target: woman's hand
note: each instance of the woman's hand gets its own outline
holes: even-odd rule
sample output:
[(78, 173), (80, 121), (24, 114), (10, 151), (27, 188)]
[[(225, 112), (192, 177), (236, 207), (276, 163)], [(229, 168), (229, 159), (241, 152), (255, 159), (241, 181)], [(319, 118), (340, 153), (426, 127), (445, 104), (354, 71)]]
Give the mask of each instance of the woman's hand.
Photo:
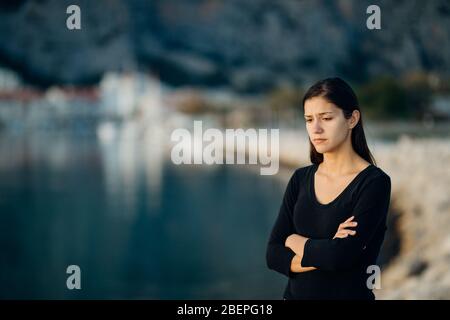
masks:
[(303, 252), (305, 244), (308, 239), (308, 238), (302, 236), (298, 234), (292, 234), (286, 238), (285, 242), (285, 246), (289, 248), (302, 258), (303, 256)]
[(352, 221), (354, 218), (354, 216), (351, 217), (339, 225), (338, 229), (333, 239), (338, 238), (345, 238), (350, 235), (352, 235), (352, 236), (356, 234), (356, 231), (352, 230), (347, 230), (347, 228), (354, 227), (358, 224), (357, 223), (356, 221)]
[(314, 267), (305, 267), (301, 266), (301, 261), (303, 257), (305, 243), (309, 239), (298, 234), (291, 234), (286, 238), (285, 242), (285, 246), (291, 249), (295, 254), (291, 262), (290, 270), (297, 273), (311, 271), (317, 269)]
[(291, 261), (290, 270), (291, 272), (298, 273), (306, 272), (316, 270), (316, 268), (314, 267), (302, 267), (301, 264), (301, 258), (297, 255), (295, 255)]
[(290, 248), (293, 249), (295, 245), (296, 242), (301, 241), (305, 238), (297, 234), (292, 234), (288, 236), (285, 241), (285, 246)]

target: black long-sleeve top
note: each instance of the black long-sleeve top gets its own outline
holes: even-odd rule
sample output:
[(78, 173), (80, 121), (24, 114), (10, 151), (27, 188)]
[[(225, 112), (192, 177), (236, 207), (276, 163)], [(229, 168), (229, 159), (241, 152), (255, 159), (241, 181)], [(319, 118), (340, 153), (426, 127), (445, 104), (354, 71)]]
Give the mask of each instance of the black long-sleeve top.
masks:
[[(368, 266), (375, 265), (387, 229), (386, 220), (390, 202), (391, 186), (390, 177), (378, 167), (371, 165), (362, 170), (332, 202), (325, 204), (318, 203), (314, 189), (314, 174), (319, 166), (314, 164), (296, 170), (289, 181), (267, 246), (266, 259), (268, 267), (288, 277), (288, 282), (283, 295), (283, 299), (375, 299), (374, 294), (367, 284), (367, 280), (374, 272), (366, 270)], [(291, 272), (290, 266), (295, 253), (285, 245), (286, 238), (293, 233), (309, 238), (305, 244), (303, 257), (300, 264), (304, 267), (316, 267), (316, 270), (299, 273)], [(356, 231), (356, 235), (333, 239), (340, 224), (352, 216), (356, 216), (353, 220), (359, 224), (351, 229)]]

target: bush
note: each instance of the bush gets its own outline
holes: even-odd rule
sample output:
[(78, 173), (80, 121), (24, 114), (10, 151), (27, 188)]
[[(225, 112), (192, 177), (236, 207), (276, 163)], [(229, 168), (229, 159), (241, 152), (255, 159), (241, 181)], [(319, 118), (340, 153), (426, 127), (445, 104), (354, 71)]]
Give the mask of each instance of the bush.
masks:
[(378, 119), (393, 118), (402, 118), (409, 117), (412, 111), (408, 105), (405, 90), (401, 87), (397, 81), (390, 77), (380, 77), (360, 87), (357, 92), (360, 102), (360, 106), (369, 117)]
[(417, 73), (408, 75), (399, 80), (387, 76), (379, 77), (368, 83), (359, 87), (357, 91), (361, 106), (365, 112), (370, 117), (380, 119), (421, 119), (425, 113), (430, 104), (432, 94), (432, 90), (426, 75)]
[(422, 119), (426, 113), (431, 103), (432, 93), (429, 77), (424, 74), (412, 74), (405, 77), (403, 81), (405, 89), (407, 96), (407, 102), (414, 110), (414, 118)]

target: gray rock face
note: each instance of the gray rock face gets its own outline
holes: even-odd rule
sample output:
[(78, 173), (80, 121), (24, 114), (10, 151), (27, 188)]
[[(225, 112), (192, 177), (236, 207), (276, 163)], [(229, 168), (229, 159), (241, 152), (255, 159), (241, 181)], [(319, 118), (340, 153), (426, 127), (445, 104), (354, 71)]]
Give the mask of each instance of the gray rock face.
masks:
[[(115, 70), (133, 65), (134, 61), (134, 54), (130, 49), (130, 45), (127, 26), (127, 10), (120, 1), (107, 1), (108, 4), (95, 1), (64, 1), (52, 0), (50, 1), (26, 1), (22, 5), (10, 10), (2, 11), (0, 18), (0, 57), (2, 62), (11, 65), (22, 74), (25, 79), (43, 84), (60, 83), (69, 83), (80, 84), (97, 81), (106, 70)], [(71, 3), (78, 3), (81, 8), (82, 30), (69, 30), (66, 26), (66, 20), (68, 16), (66, 9)]]
[[(97, 81), (105, 71), (144, 68), (156, 72), (163, 81), (175, 85), (191, 84), (200, 85), (227, 85), (239, 91), (261, 91), (285, 81), (303, 82), (338, 74), (356, 82), (378, 74), (387, 73), (397, 75), (413, 71), (428, 71), (448, 76), (450, 71), (450, 4), (446, 0), (426, 1), (380, 1), (382, 30), (368, 30), (366, 25), (368, 1), (304, 1), (282, 0), (278, 1), (158, 0), (153, 1), (135, 0), (124, 1), (114, 0), (82, 1), (48, 0), (44, 1), (25, 1), (21, 4), (9, 7), (3, 6), (0, 15), (0, 61), (16, 69), (27, 79), (41, 84), (62, 83), (80, 84)], [(82, 29), (74, 31), (66, 29), (66, 8), (71, 4), (77, 4), (81, 7)]]

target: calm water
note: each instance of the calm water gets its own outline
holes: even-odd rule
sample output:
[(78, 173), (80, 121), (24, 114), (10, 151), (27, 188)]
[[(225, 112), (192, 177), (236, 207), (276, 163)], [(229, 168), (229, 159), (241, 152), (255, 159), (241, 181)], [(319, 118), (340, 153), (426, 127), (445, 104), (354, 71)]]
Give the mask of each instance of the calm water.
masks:
[[(280, 299), (287, 279), (265, 267), (265, 243), (277, 213), (285, 185), (273, 177), (262, 176), (241, 166), (175, 166), (165, 159), (158, 143), (126, 140), (99, 144), (95, 139), (55, 135), (51, 136), (29, 135), (25, 137), (0, 137), (0, 298), (63, 299), (93, 298), (154, 299), (221, 299), (268, 298)], [(66, 285), (66, 267), (73, 264), (81, 267), (81, 290), (67, 290)]]

